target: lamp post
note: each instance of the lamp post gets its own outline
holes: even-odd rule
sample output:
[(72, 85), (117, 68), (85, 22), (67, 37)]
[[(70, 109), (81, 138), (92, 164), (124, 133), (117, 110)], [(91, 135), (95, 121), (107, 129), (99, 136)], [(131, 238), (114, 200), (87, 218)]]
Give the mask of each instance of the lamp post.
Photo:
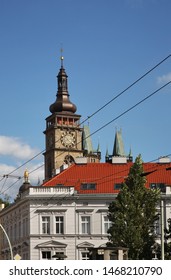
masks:
[(162, 199), (161, 200), (161, 205), (160, 203), (161, 213), (161, 259), (164, 260), (164, 203)]
[(3, 231), (7, 239), (9, 245), (11, 257), (11, 260), (13, 260), (13, 253), (11, 243), (7, 233), (6, 232), (3, 226), (0, 224), (0, 227)]

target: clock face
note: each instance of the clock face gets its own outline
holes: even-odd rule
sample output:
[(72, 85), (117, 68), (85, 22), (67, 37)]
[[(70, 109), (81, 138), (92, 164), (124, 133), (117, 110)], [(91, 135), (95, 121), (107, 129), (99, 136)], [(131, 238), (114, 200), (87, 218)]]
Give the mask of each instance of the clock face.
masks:
[(65, 147), (70, 148), (68, 147), (73, 147), (75, 143), (75, 138), (74, 134), (68, 131), (64, 133), (63, 133), (61, 137), (61, 142)]

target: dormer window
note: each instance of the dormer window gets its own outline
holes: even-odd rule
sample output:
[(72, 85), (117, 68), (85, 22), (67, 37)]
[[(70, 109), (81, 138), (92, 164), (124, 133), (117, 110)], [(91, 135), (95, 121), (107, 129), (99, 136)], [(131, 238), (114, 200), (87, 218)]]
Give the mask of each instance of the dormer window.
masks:
[(120, 190), (122, 186), (122, 184), (120, 183), (116, 183), (114, 186), (114, 190)]
[(81, 186), (81, 190), (95, 190), (96, 188), (96, 183), (82, 183)]

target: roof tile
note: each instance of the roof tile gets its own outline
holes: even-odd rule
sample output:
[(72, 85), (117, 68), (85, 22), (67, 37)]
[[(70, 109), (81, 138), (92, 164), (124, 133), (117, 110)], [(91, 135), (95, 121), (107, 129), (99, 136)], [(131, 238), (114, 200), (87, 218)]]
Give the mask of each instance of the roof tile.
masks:
[[(43, 184), (43, 186), (48, 187), (55, 186), (61, 184), (65, 186), (74, 186), (78, 193), (116, 193), (119, 191), (114, 189), (114, 185), (122, 183), (127, 176), (131, 167), (133, 163), (129, 162), (124, 164), (99, 163), (95, 163), (79, 164), (81, 165), (74, 164)], [(148, 188), (150, 183), (163, 183), (167, 185), (171, 185), (171, 170), (166, 170), (167, 168), (171, 167), (171, 163), (164, 164), (154, 163), (143, 163), (144, 173), (153, 172), (146, 175), (147, 183), (146, 185)], [(96, 189), (81, 189), (81, 183), (96, 183)]]

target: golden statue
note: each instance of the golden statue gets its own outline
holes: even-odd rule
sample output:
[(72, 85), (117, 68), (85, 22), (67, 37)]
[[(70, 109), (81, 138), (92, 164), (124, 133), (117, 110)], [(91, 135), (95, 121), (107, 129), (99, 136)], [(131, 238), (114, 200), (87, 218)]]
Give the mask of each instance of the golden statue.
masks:
[(24, 177), (25, 183), (28, 183), (29, 173), (27, 169), (26, 169), (24, 173)]

